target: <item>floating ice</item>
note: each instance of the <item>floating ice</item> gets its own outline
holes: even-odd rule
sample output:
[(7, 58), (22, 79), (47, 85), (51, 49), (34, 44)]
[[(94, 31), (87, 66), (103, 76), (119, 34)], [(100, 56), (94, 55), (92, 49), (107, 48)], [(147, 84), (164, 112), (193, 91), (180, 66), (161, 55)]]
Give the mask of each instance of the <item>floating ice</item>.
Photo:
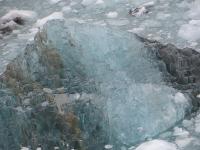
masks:
[(175, 127), (174, 130), (174, 136), (176, 136), (175, 142), (178, 146), (180, 148), (184, 148), (185, 147), (192, 142), (193, 138), (191, 137), (190, 136), (189, 132), (181, 128)]
[(113, 147), (113, 145), (105, 145), (104, 148), (107, 149), (112, 149)]
[(167, 142), (168, 141), (158, 140), (154, 140), (152, 141), (146, 142), (137, 147), (135, 150), (178, 150), (175, 144)]
[(184, 130), (184, 129), (177, 127), (175, 127), (174, 130), (174, 136), (184, 137), (188, 137), (189, 136), (189, 132)]
[(50, 0), (50, 2), (51, 4), (55, 4), (61, 2), (63, 0)]
[(178, 33), (179, 37), (180, 37), (186, 40), (191, 41), (195, 41), (200, 39), (200, 20), (192, 20), (187, 24), (182, 25)]
[(26, 147), (22, 147), (21, 150), (28, 150), (30, 149)]
[(96, 3), (97, 4), (104, 4), (104, 1), (102, 0), (97, 0)]
[(106, 14), (108, 18), (117, 18), (118, 14), (118, 13), (114, 11), (115, 12), (110, 12)]
[(4, 23), (5, 23), (15, 20), (16, 18), (20, 18), (24, 20), (32, 19), (36, 17), (36, 13), (34, 11), (24, 10), (12, 10), (10, 11), (5, 15), (1, 18), (1, 22)]
[(145, 8), (147, 7), (142, 6), (142, 7), (135, 8), (130, 10), (129, 14), (131, 14), (133, 16), (140, 16), (148, 12), (149, 11)]
[(85, 6), (87, 6), (95, 3), (97, 1), (95, 0), (82, 0), (81, 4)]
[[(97, 92), (100, 97), (101, 101), (106, 103), (104, 107), (109, 120), (112, 134), (123, 143), (133, 143), (155, 135), (171, 127), (178, 121), (184, 117), (185, 111), (189, 105), (187, 101), (182, 94), (177, 94), (176, 90), (162, 83), (162, 74), (156, 64), (155, 60), (151, 60), (151, 58), (147, 48), (131, 34), (108, 28), (109, 27), (96, 26), (85, 24), (68, 23), (64, 25), (60, 22), (52, 21), (45, 26), (45, 34), (47, 34), (47, 41), (51, 41), (51, 46), (55, 47), (61, 57), (64, 64), (69, 67), (72, 73), (78, 74), (81, 73), (86, 79), (95, 80)], [(57, 103), (61, 113), (62, 113), (61, 105), (69, 98), (65, 95), (59, 94), (57, 97)], [(78, 83), (81, 87), (82, 83), (80, 79)], [(66, 30), (63, 26), (67, 26)], [(173, 103), (176, 99), (177, 103)], [(142, 128), (142, 130), (137, 129)]]
[(41, 147), (37, 147), (36, 150), (42, 150), (42, 148)]
[(188, 102), (188, 101), (184, 95), (185, 94), (179, 92), (175, 94), (175, 102), (178, 103), (183, 103), (183, 104)]

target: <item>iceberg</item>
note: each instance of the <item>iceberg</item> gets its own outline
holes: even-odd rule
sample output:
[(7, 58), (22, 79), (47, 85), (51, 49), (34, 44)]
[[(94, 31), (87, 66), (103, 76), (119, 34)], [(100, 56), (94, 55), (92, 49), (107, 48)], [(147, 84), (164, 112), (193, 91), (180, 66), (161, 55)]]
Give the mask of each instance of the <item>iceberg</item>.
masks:
[[(199, 45), (199, 28), (200, 24), (199, 17), (199, 2), (195, 0), (191, 3), (187, 0), (180, 1), (146, 0), (81, 0), (65, 1), (61, 0), (33, 1), (29, 0), (17, 2), (0, 0), (1, 9), (0, 28), (0, 62), (0, 149), (61, 149), (94, 150), (111, 149), (115, 150), (138, 149), (168, 149), (199, 150), (199, 145), (196, 144), (199, 138), (200, 126), (199, 115), (191, 114), (191, 118), (185, 117), (192, 111), (199, 109), (199, 91), (200, 75), (199, 66), (200, 62)], [(137, 148), (136, 148), (141, 142), (146, 142)]]
[[(110, 141), (115, 144), (120, 143), (128, 145), (134, 143), (153, 137), (170, 128), (184, 117), (191, 104), (184, 95), (177, 90), (167, 85), (164, 81), (164, 73), (159, 69), (160, 63), (149, 48), (141, 41), (132, 34), (111, 28), (102, 26), (87, 24), (80, 24), (72, 22), (66, 22), (57, 20), (48, 22), (40, 32), (36, 36), (34, 43), (26, 48), (24, 55), (15, 60), (14, 64), (18, 65), (14, 67), (21, 71), (23, 78), (41, 82), (44, 85), (55, 87), (59, 84), (45, 83), (45, 76), (50, 76), (56, 73), (60, 78), (64, 77), (69, 78), (67, 83), (61, 83), (67, 90), (68, 93), (89, 93), (94, 95), (92, 102), (103, 114), (106, 119), (103, 131), (108, 133)], [(81, 121), (84, 127), (84, 121)], [(49, 65), (54, 62), (53, 66)], [(87, 120), (91, 122), (94, 120)]]

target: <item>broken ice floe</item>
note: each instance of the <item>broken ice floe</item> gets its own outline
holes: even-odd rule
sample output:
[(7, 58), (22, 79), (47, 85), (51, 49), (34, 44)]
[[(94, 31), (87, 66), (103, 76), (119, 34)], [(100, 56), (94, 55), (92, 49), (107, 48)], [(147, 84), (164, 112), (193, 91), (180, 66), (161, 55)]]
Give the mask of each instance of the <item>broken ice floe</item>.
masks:
[(149, 12), (152, 6), (153, 7), (154, 6), (154, 2), (152, 2), (154, 1), (143, 4), (142, 5), (135, 8), (131, 8), (129, 11), (129, 14), (133, 16), (137, 16), (135, 17), (140, 16), (141, 16), (145, 14), (149, 13)]
[(0, 18), (0, 34), (4, 34), (12, 32), (13, 30), (17, 28), (18, 25), (24, 25), (25, 23), (26, 22), (35, 18), (36, 18), (37, 14), (33, 11), (25, 10), (12, 10), (10, 11), (6, 14)]

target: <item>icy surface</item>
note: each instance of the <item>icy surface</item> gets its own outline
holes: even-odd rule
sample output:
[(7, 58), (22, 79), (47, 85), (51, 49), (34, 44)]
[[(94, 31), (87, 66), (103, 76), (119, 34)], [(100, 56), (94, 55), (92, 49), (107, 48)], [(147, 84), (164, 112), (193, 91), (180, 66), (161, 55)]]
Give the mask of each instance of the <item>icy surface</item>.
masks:
[[(84, 74), (86, 79), (94, 80), (97, 86), (98, 92), (100, 94), (101, 100), (106, 102), (105, 111), (107, 114), (109, 119), (111, 130), (120, 142), (125, 143), (133, 143), (155, 135), (171, 127), (175, 123), (184, 117), (185, 111), (189, 105), (189, 103), (182, 93), (179, 93), (174, 89), (165, 85), (162, 81), (162, 74), (159, 70), (157, 64), (143, 44), (136, 39), (133, 35), (122, 32), (105, 27), (90, 25), (69, 24), (67, 23), (64, 27), (57, 22), (50, 22), (45, 28), (47, 35), (48, 41), (50, 41), (54, 47), (60, 51), (64, 64), (70, 68), (71, 72)], [(65, 28), (67, 28), (66, 33), (60, 34)], [(80, 80), (80, 85), (82, 84)]]

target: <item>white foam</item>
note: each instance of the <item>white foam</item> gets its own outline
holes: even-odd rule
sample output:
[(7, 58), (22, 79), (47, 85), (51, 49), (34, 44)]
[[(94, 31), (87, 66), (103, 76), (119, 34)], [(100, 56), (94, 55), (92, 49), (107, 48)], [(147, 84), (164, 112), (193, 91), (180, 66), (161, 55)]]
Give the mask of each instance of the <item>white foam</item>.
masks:
[(178, 150), (175, 144), (167, 142), (168, 141), (160, 140), (151, 140), (153, 141), (146, 142), (137, 147), (135, 150)]
[(51, 14), (50, 15), (38, 20), (37, 19), (36, 26), (37, 27), (43, 27), (43, 26), (47, 21), (56, 19), (57, 20), (64, 20), (63, 13), (61, 12), (55, 12)]

